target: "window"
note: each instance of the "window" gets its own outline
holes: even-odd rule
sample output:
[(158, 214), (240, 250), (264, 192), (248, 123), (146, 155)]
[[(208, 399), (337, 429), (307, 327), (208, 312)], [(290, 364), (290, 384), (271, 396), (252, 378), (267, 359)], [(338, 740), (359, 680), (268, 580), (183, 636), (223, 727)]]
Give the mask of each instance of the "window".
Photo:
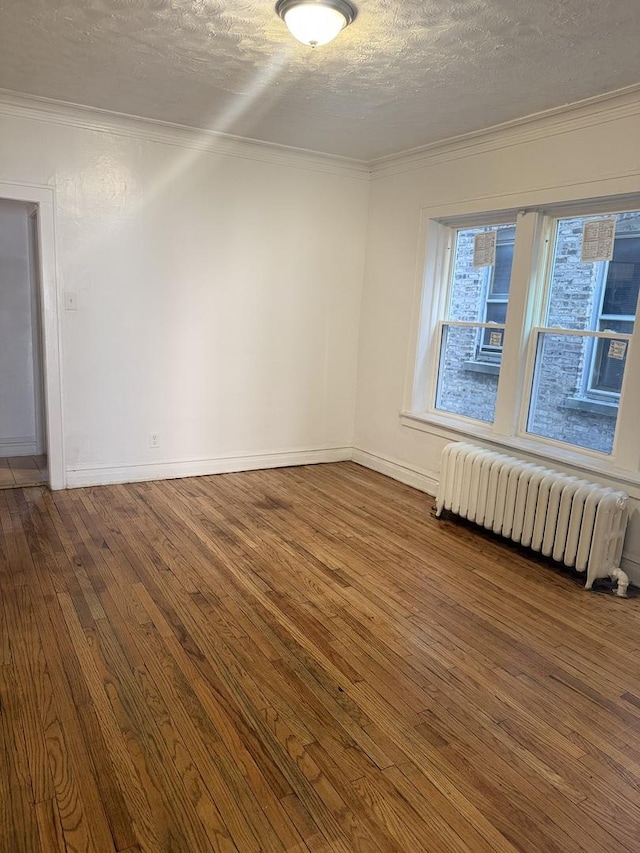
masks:
[[(435, 406), (438, 410), (485, 422), (493, 421), (508, 300), (515, 233), (515, 225), (508, 223), (453, 230), (449, 251), (454, 255), (450, 273), (447, 319), (441, 330), (440, 367)], [(474, 263), (474, 250), (478, 236), (496, 233), (495, 263), (480, 266)]]
[[(534, 379), (526, 431), (537, 436), (608, 454), (612, 454), (617, 418), (617, 410), (626, 363), (629, 337), (633, 331), (638, 290), (634, 279), (636, 272), (635, 257), (640, 271), (639, 239), (629, 229), (638, 227), (640, 217), (634, 213), (610, 216), (561, 218), (555, 222), (555, 239), (547, 298), (546, 325), (538, 331)], [(615, 219), (615, 235), (612, 260), (589, 262), (582, 259), (583, 232), (587, 223)]]
[[(640, 208), (617, 210), (601, 203), (569, 212), (551, 209), (476, 218), (476, 222), (433, 222), (427, 240), (439, 260), (427, 259), (431, 275), (431, 311), (417, 347), (421, 358), (433, 366), (431, 372), (419, 363), (414, 393), (413, 414), (457, 427), (459, 431), (539, 449), (545, 444), (550, 455), (561, 453), (563, 447), (576, 453), (614, 458), (616, 465), (640, 467), (633, 419), (640, 419), (640, 401), (625, 391), (624, 373), (640, 371), (640, 353), (634, 354), (635, 315), (640, 287)], [(474, 247), (480, 236), (485, 245), (487, 232), (495, 232), (495, 254), (474, 261)], [(599, 233), (597, 251), (593, 252), (593, 231)], [(447, 299), (437, 295), (444, 284)], [(623, 428), (619, 423), (626, 406)], [(631, 372), (631, 358), (638, 368)], [(425, 381), (424, 393), (417, 381)]]

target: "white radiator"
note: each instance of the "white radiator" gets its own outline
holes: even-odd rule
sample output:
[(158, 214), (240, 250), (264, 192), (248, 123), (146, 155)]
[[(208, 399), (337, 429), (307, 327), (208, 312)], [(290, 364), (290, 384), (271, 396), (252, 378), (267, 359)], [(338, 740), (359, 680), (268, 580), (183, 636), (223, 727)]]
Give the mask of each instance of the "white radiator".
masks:
[(464, 443), (447, 444), (443, 452), (438, 492), (436, 500), (436, 516), (448, 510), (533, 550), (586, 574), (586, 588), (590, 589), (597, 578), (610, 577), (617, 581), (617, 595), (624, 596), (629, 583), (627, 575), (619, 568), (628, 516), (628, 496), (624, 493), (512, 457)]

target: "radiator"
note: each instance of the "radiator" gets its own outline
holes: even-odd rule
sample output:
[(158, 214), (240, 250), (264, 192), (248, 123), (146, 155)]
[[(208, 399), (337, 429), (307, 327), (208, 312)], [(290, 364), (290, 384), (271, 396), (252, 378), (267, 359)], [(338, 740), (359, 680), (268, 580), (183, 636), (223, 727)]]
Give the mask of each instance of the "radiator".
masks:
[(590, 589), (597, 578), (611, 577), (617, 584), (616, 595), (625, 596), (629, 581), (620, 564), (628, 516), (628, 496), (624, 493), (509, 456), (464, 443), (456, 442), (447, 445), (443, 451), (438, 492), (436, 499), (436, 516), (447, 510), (531, 549), (586, 574), (586, 588)]

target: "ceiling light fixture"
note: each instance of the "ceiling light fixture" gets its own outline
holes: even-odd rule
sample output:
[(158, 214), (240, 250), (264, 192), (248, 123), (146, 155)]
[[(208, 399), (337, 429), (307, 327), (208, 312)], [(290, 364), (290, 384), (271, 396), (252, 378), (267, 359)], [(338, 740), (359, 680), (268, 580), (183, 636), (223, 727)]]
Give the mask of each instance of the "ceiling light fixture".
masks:
[(300, 42), (313, 48), (330, 42), (347, 26), (354, 20), (357, 14), (357, 9), (347, 0), (278, 0), (275, 9), (278, 15), (282, 18), (292, 35)]

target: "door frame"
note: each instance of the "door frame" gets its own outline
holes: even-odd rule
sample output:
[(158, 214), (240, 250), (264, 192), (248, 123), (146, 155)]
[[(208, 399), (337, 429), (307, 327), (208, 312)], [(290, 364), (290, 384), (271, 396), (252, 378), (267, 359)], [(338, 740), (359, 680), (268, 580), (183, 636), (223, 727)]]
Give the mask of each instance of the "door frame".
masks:
[(42, 324), (40, 301), (41, 280), (38, 247), (38, 206), (29, 204), (27, 208), (27, 220), (29, 236), (29, 275), (31, 294), (31, 313), (32, 347), (34, 382), (34, 402), (36, 447), (35, 451), (38, 456), (46, 452), (46, 439), (44, 395)]
[(53, 490), (66, 488), (62, 383), (62, 350), (60, 312), (55, 244), (55, 191), (52, 187), (37, 185), (12, 183), (0, 181), (0, 198), (37, 205), (37, 243), (36, 248), (39, 271), (39, 295), (41, 326), (41, 337), (46, 445), (50, 488)]

